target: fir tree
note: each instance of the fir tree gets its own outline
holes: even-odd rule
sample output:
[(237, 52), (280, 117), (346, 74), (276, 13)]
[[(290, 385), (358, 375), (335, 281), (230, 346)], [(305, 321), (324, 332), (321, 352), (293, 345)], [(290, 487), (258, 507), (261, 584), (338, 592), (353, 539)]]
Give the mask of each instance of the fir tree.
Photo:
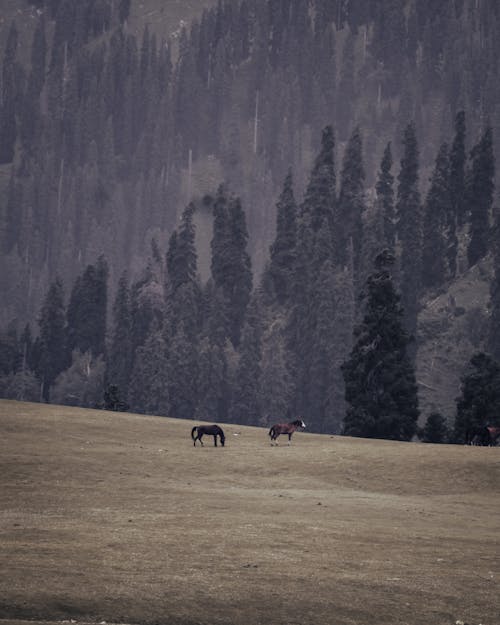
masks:
[(38, 374), (42, 382), (42, 395), (45, 401), (49, 401), (50, 389), (56, 378), (68, 365), (66, 346), (64, 295), (62, 282), (57, 278), (51, 285), (42, 306), (38, 322), (40, 329), (40, 340), (39, 347), (40, 353)]
[(193, 221), (195, 206), (192, 202), (183, 212), (180, 228), (171, 235), (166, 259), (167, 263), (167, 270), (169, 281), (169, 295), (174, 296), (176, 291), (181, 285), (194, 282), (196, 277), (197, 265), (197, 255), (195, 245), (195, 227)]
[(366, 305), (363, 321), (354, 334), (355, 343), (349, 358), (342, 368), (346, 389), (345, 399), (349, 405), (344, 419), (343, 432), (348, 435), (399, 440), (411, 440), (416, 431), (418, 408), (417, 388), (414, 371), (408, 352), (409, 339), (402, 325), (403, 313), (387, 267), (395, 261), (391, 253), (381, 253), (376, 260), (376, 269), (366, 282)]
[(300, 215), (309, 213), (311, 221), (311, 226), (314, 232), (318, 231), (322, 227), (332, 228), (336, 199), (336, 181), (334, 163), (334, 138), (332, 126), (327, 126), (323, 131), (320, 151), (315, 160), (306, 191), (304, 201), (301, 207)]
[(465, 165), (466, 161), (465, 142), (465, 135), (466, 131), (465, 122), (465, 114), (463, 110), (456, 114), (454, 126), (455, 130), (455, 135), (450, 153), (449, 185), (450, 191), (450, 198), (449, 213), (447, 219), (447, 249), (448, 271), (451, 278), (455, 277), (457, 268), (457, 259), (458, 245), (457, 230), (463, 227), (466, 222), (465, 181)]
[(492, 132), (491, 127), (487, 127), (479, 141), (470, 152), (471, 166), (468, 174), (466, 195), (470, 212), (470, 239), (467, 251), (469, 266), (473, 265), (486, 255), (488, 251), (488, 244), (490, 224), (490, 216), (493, 198), (495, 169)]
[(285, 180), (282, 192), (277, 204), (276, 233), (275, 239), (270, 249), (270, 258), (269, 273), (273, 282), (279, 304), (285, 303), (290, 296), (292, 284), (291, 285), (295, 261), (297, 229), (297, 208), (293, 192), (292, 174), (290, 170)]
[(401, 244), (401, 294), (402, 304), (405, 315), (405, 327), (410, 334), (414, 334), (416, 330), (418, 306), (418, 299), (420, 290), (422, 235), (422, 222), (420, 198), (418, 183), (418, 148), (414, 124), (410, 122), (405, 129), (403, 141), (404, 152), (398, 177), (397, 203), (396, 208), (398, 222), (397, 230)]
[(465, 442), (467, 429), (489, 425), (500, 425), (500, 364), (490, 356), (482, 352), (474, 355), (469, 362), (467, 370), (461, 380), (461, 394), (457, 400), (457, 409), (454, 430), (455, 442)]
[(214, 205), (213, 237), (211, 243), (212, 256), (211, 265), (212, 276), (216, 288), (222, 289), (227, 305), (226, 315), (228, 319), (230, 336), (232, 343), (236, 348), (239, 344), (241, 330), (252, 287), (252, 279), (251, 261), (247, 249), (248, 234), (245, 215), (239, 198), (232, 198), (228, 201), (222, 186), (218, 191)]
[(184, 325), (181, 321), (168, 347), (168, 380), (169, 416), (185, 419), (192, 419), (195, 414), (198, 397), (196, 383), (198, 377), (197, 356), (197, 348), (185, 331)]
[(422, 283), (424, 287), (435, 287), (440, 285), (444, 282), (446, 275), (446, 224), (450, 209), (449, 170), (448, 147), (445, 142), (441, 147), (437, 156), (429, 190), (426, 199), (424, 207), (422, 261)]
[(349, 140), (344, 155), (342, 167), (340, 192), (338, 202), (338, 217), (336, 227), (338, 240), (337, 245), (337, 254), (341, 266), (345, 266), (348, 260), (349, 241), (352, 240), (354, 256), (353, 258), (355, 273), (358, 274), (360, 263), (362, 239), (362, 217), (364, 210), (364, 180), (365, 176), (362, 157), (362, 142), (359, 128), (355, 128)]
[(116, 387), (122, 396), (126, 397), (128, 389), (132, 365), (132, 322), (130, 304), (130, 298), (127, 277), (124, 273), (119, 280), (118, 287), (113, 307), (113, 324), (111, 340), (107, 361), (107, 370), (106, 375), (108, 383)]
[(491, 312), (489, 330), (489, 349), (493, 357), (500, 362), (500, 265), (500, 209), (496, 208), (495, 225), (492, 235), (493, 277), (490, 286), (490, 306)]
[(323, 263), (315, 280), (312, 305), (314, 312), (314, 329), (312, 335), (310, 368), (309, 373), (309, 399), (308, 414), (303, 417), (311, 420), (315, 430), (322, 432), (333, 432), (335, 425), (333, 398), (337, 371), (334, 365), (337, 345), (336, 338), (337, 329), (335, 323), (335, 277), (332, 261), (328, 259)]
[(105, 353), (107, 294), (108, 264), (102, 255), (95, 265), (88, 265), (82, 276), (78, 277), (72, 290), (67, 315), (67, 330), (68, 334), (67, 347), (70, 352), (76, 349), (83, 353), (89, 351), (95, 356)]
[(270, 425), (277, 419), (281, 419), (290, 414), (293, 396), (293, 384), (288, 365), (289, 355), (286, 346), (286, 331), (285, 316), (278, 315), (269, 321), (262, 336), (261, 347), (262, 355), (259, 397), (261, 420), (266, 425)]
[(136, 350), (130, 385), (130, 390), (128, 398), (132, 409), (138, 412), (149, 414), (168, 415), (170, 405), (168, 389), (169, 379), (169, 363), (166, 343), (155, 319), (151, 325), (151, 330), (146, 339), (145, 343)]
[(239, 423), (250, 425), (258, 425), (260, 420), (260, 405), (259, 401), (260, 395), (261, 365), (261, 340), (262, 330), (259, 318), (259, 308), (255, 299), (248, 307), (240, 348), (240, 357), (235, 378), (234, 396), (231, 408), (231, 417)]
[(384, 242), (388, 249), (394, 251), (395, 243), (395, 220), (394, 197), (394, 191), (393, 187), (394, 181), (394, 177), (391, 172), (393, 161), (390, 141), (385, 148), (381, 163), (376, 186), (377, 198), (380, 205), (383, 217)]
[(449, 432), (446, 420), (440, 413), (432, 412), (427, 419), (424, 427), (419, 434), (422, 441), (428, 443), (444, 443), (448, 442)]
[(0, 109), (0, 164), (12, 162), (14, 158), (15, 146), (17, 136), (16, 109), (19, 88), (16, 58), (18, 42), (18, 32), (14, 21), (10, 27), (3, 59), (1, 88)]
[(210, 279), (205, 288), (202, 317), (205, 321), (203, 332), (198, 351), (198, 379), (197, 383), (198, 399), (196, 414), (197, 418), (204, 420), (215, 420), (226, 421), (228, 413), (229, 393), (228, 368), (226, 353), (226, 347), (228, 336), (228, 323), (225, 314), (226, 307), (221, 290), (214, 290), (213, 283)]

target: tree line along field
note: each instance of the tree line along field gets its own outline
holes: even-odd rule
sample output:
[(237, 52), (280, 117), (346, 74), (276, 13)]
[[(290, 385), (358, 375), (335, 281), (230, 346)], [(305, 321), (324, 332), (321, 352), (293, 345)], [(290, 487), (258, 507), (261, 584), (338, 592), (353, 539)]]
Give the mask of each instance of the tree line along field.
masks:
[(267, 429), (224, 424), (227, 446), (214, 448), (209, 437), (203, 447), (193, 447), (190, 432), (193, 421), (1, 400), (0, 405), (0, 496), (0, 623), (77, 621), (86, 623), (177, 624), (269, 624), (448, 625), (460, 620), (472, 625), (498, 625), (499, 595), (498, 521), (500, 510), (500, 451), (496, 448), (416, 444), (296, 432), (289, 447), (281, 438), (279, 448), (270, 447)]

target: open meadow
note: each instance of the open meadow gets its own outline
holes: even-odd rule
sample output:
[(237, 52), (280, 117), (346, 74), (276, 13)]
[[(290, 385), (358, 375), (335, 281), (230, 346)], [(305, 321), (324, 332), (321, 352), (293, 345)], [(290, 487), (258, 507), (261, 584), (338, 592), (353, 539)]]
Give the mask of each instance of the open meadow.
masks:
[(454, 625), (458, 619), (472, 625), (500, 625), (500, 449), (378, 441), (297, 432), (290, 447), (282, 436), (279, 447), (270, 447), (266, 429), (223, 424), (227, 446), (214, 448), (212, 437), (204, 437), (205, 446), (194, 448), (189, 434), (194, 422), (48, 405), (0, 401), (0, 624), (61, 622), (184, 625)]

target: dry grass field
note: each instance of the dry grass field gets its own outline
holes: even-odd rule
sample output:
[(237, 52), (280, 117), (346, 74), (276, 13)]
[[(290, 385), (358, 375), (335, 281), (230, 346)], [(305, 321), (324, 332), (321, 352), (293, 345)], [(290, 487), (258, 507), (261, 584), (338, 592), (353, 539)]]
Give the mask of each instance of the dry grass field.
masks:
[(296, 433), (289, 448), (283, 439), (277, 448), (270, 447), (265, 429), (226, 425), (227, 447), (214, 449), (211, 438), (195, 449), (189, 437), (193, 422), (45, 405), (0, 401), (0, 624), (65, 622), (198, 625), (404, 625), (454, 625), (459, 620), (475, 625), (500, 624), (500, 449), (411, 444)]

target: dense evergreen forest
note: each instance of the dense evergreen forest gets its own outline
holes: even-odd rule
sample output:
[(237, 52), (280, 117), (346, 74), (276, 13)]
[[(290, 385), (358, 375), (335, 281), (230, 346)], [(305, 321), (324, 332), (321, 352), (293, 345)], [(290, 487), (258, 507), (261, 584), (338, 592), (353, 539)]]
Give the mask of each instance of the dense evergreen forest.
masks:
[[(0, 122), (0, 217), (2, 357), (0, 390), (3, 396), (91, 406), (100, 405), (171, 416), (264, 425), (277, 418), (301, 416), (315, 431), (351, 433), (408, 440), (417, 432), (419, 388), (414, 369), (419, 357), (419, 318), (424, 307), (476, 267), (486, 276), (489, 292), (484, 328), (473, 347), (489, 353), (461, 363), (464, 374), (499, 382), (500, 256), (498, 212), (494, 207), (496, 132), (498, 128), (500, 6), (493, 0), (271, 0), (221, 0), (175, 38), (161, 38), (146, 24), (140, 39), (128, 29), (131, 0), (40, 0), (31, 3), (35, 20), (31, 42), (21, 40), (15, 20), (11, 24), (2, 58)], [(462, 397), (459, 438), (468, 422), (483, 423), (483, 410)], [(445, 432), (455, 415), (434, 413), (432, 421)], [(29, 59), (19, 50), (31, 46)], [(500, 388), (492, 401), (500, 405)]]

